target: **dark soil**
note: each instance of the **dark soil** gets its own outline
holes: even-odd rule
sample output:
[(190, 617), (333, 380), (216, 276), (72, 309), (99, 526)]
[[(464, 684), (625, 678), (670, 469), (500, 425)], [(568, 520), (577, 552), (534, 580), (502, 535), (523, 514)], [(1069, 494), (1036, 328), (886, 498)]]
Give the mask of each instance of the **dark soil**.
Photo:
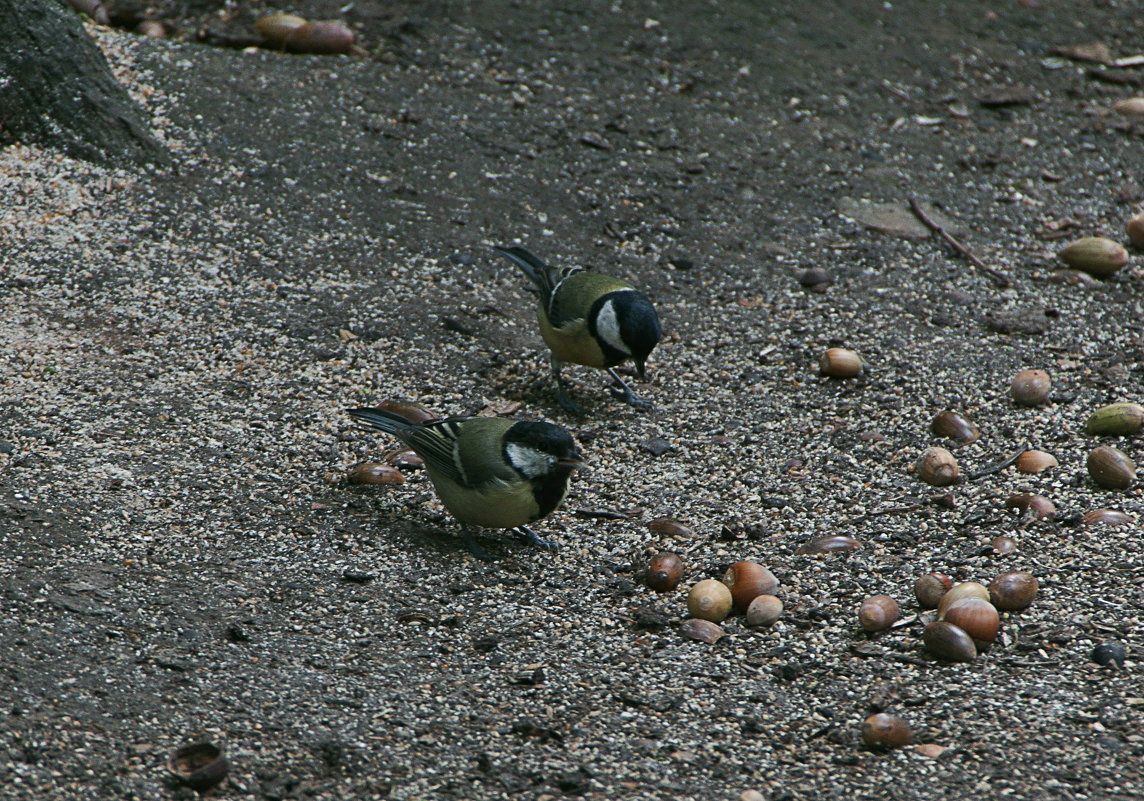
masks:
[[(1144, 199), (1144, 123), (1110, 107), (1139, 92), (1144, 68), (1079, 61), (1053, 49), (1102, 41), (1114, 58), (1144, 53), (1144, 24), (1135, 3), (1044, 2), (396, 3), (304, 3), (286, 10), (351, 23), (365, 55), (305, 56), (199, 45), (196, 32), (245, 36), (264, 5), (158, 4), (154, 12), (184, 38), (160, 42), (103, 32), (99, 40), (176, 155), (172, 170), (135, 176), (92, 168), (42, 151), (8, 149), (0, 168), (0, 304), (0, 671), (0, 799), (191, 799), (165, 771), (172, 750), (203, 738), (225, 748), (232, 768), (214, 797), (239, 799), (488, 798), (784, 799), (901, 798), (1135, 799), (1144, 796), (1144, 555), (1139, 526), (1085, 526), (1079, 515), (1102, 506), (1144, 515), (1142, 489), (1099, 490), (1084, 471), (1087, 452), (1102, 441), (1142, 459), (1142, 435), (1099, 439), (1083, 433), (1090, 412), (1112, 401), (1144, 401), (1144, 273), (1140, 256), (1104, 282), (1060, 268), (1053, 253), (1069, 239), (1096, 234), (1119, 240)], [(393, 398), (417, 401), (445, 415), (505, 409), (568, 426), (591, 462), (562, 509), (536, 527), (562, 545), (552, 556), (491, 532), (480, 542), (498, 561), (474, 560), (418, 470), (402, 486), (348, 487), (348, 466), (387, 458), (394, 441), (356, 429), (344, 409)], [(649, 413), (615, 403), (601, 373), (568, 369), (587, 419), (570, 419), (555, 404), (524, 278), (488, 247), (514, 242), (557, 264), (584, 264), (631, 279), (656, 301), (667, 335), (653, 356)], [(889, 593), (914, 617), (913, 580), (931, 570), (985, 583), (1004, 570), (1031, 570), (1041, 589), (1029, 610), (1005, 614), (997, 644), (969, 664), (941, 663), (921, 648), (925, 614), (880, 636), (861, 633), (856, 612), (865, 595)], [(683, 637), (687, 588), (742, 558), (763, 562), (777, 574), (786, 611), (772, 629), (751, 629), (736, 615), (713, 646)], [(1031, 446), (1054, 453), (1060, 467), (1033, 477), (1005, 467), (944, 490), (919, 483), (911, 465), (934, 438), (929, 420), (946, 408), (974, 419), (983, 438), (954, 452), (967, 475)], [(924, 231), (887, 234), (865, 225), (918, 198), (994, 275)], [(858, 737), (862, 719), (883, 708), (904, 717), (925, 749), (871, 750)], [(679, 590), (659, 596), (641, 583), (648, 556), (664, 548), (682, 554), (688, 569)], [(1054, 379), (1047, 406), (1016, 407), (1007, 394), (1014, 374), (1035, 366)], [(859, 351), (869, 368), (856, 380), (819, 377), (818, 356), (835, 344)], [(1033, 520), (1004, 505), (1016, 491), (1047, 495), (1057, 519)], [(857, 538), (858, 551), (800, 555), (799, 546), (831, 534)], [(1092, 662), (1093, 646), (1111, 639), (1128, 649), (1122, 669)], [(796, 280), (806, 268), (826, 269), (834, 282), (817, 292)], [(677, 518), (691, 531), (648, 530), (659, 517)], [(1008, 555), (989, 547), (998, 535), (1017, 541)]]

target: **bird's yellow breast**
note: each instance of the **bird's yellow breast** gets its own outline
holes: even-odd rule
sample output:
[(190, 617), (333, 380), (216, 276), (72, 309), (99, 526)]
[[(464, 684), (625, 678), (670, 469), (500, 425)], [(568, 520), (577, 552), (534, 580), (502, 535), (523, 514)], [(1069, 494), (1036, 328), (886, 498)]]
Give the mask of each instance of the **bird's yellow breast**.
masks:
[(538, 323), (542, 337), (556, 359), (565, 362), (600, 368), (611, 366), (607, 358), (594, 337), (589, 333), (586, 319), (575, 320), (562, 327), (554, 327), (541, 307), (537, 312)]
[(427, 472), (441, 501), (448, 511), (462, 522), (488, 528), (510, 529), (532, 522), (538, 518), (540, 509), (534, 497), (531, 484), (527, 481), (511, 482), (495, 481), (478, 491), (460, 486), (454, 482), (435, 473), (431, 467)]

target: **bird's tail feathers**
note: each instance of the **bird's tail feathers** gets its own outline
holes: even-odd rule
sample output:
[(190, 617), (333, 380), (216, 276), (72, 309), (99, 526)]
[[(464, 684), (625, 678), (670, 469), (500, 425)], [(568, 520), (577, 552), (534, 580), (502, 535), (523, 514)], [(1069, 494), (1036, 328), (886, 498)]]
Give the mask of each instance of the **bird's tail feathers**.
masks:
[(547, 297), (552, 291), (554, 286), (553, 269), (539, 258), (523, 247), (514, 246), (505, 248), (494, 245), (495, 250), (509, 259), (519, 267), (536, 287)]
[(413, 423), (401, 415), (383, 409), (363, 407), (346, 410), (350, 415), (382, 431), (392, 434), (398, 435), (420, 427)]

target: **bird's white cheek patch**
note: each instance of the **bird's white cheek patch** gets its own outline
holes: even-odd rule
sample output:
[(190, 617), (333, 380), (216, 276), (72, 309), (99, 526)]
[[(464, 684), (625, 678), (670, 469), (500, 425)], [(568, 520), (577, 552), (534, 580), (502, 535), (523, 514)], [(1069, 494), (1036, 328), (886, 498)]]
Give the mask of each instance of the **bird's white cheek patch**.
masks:
[(519, 471), (526, 477), (530, 479), (539, 477), (548, 474), (551, 470), (555, 460), (552, 456), (529, 447), (513, 443), (508, 443), (506, 450), (508, 458), (513, 467)]
[(596, 331), (599, 338), (619, 352), (630, 355), (631, 351), (624, 342), (621, 336), (619, 323), (614, 302), (610, 300), (601, 306), (596, 318)]

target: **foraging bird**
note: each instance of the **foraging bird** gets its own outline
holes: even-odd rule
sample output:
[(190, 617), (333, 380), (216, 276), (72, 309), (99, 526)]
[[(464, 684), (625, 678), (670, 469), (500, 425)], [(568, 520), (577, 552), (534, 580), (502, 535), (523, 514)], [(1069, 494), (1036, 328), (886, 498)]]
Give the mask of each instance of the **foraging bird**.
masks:
[[(519, 538), (552, 551), (556, 546), (535, 533), (526, 524), (548, 516), (561, 504), (568, 490), (572, 471), (584, 464), (571, 436), (564, 428), (545, 422), (516, 421), (502, 418), (457, 417), (416, 424), (397, 414), (380, 409), (356, 407), (347, 413), (379, 430), (394, 435), (423, 458), (430, 479), (444, 506), (461, 522), (487, 528), (511, 529)], [(476, 557), (487, 558), (466, 531), (465, 540)]]
[(649, 408), (651, 403), (638, 397), (612, 368), (628, 359), (633, 361), (639, 378), (645, 378), (646, 360), (662, 335), (656, 311), (647, 296), (623, 280), (573, 267), (561, 269), (551, 267), (522, 247), (496, 248), (497, 251), (512, 261), (527, 275), (541, 295), (537, 315), (542, 337), (552, 352), (552, 373), (556, 386), (556, 397), (561, 406), (572, 414), (583, 415), (583, 410), (571, 399), (561, 375), (562, 364), (571, 363), (605, 369), (618, 385), (613, 391), (631, 405), (641, 408)]

